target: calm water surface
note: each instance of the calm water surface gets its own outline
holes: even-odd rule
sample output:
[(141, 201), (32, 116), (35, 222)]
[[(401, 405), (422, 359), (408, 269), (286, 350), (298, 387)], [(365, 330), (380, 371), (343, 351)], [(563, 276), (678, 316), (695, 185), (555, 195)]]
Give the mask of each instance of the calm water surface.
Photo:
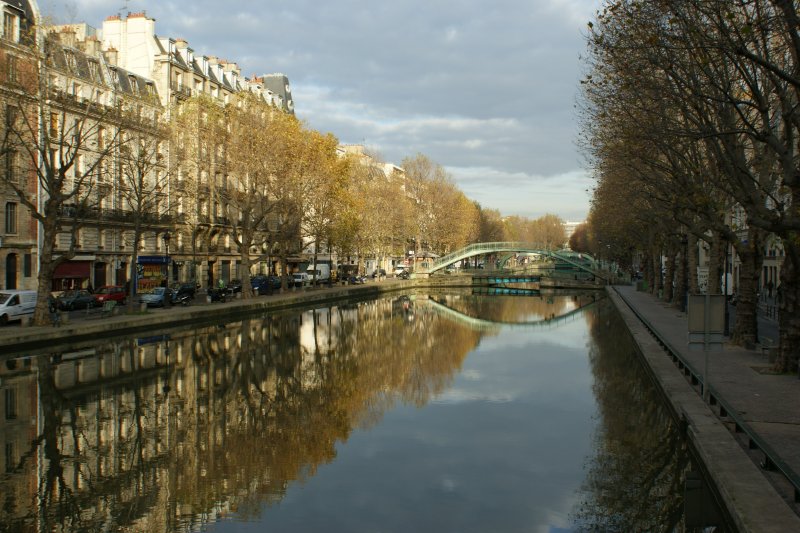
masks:
[(669, 531), (682, 526), (683, 477), (690, 464), (685, 447), (633, 354), (632, 346), (616, 312), (600, 293), (529, 296), (477, 296), (465, 292), (412, 295), (283, 314), (64, 348), (4, 360), (0, 368), (5, 417), (0, 422), (0, 441), (5, 445), (0, 479), (1, 531), (207, 531), (390, 532), (413, 531)]

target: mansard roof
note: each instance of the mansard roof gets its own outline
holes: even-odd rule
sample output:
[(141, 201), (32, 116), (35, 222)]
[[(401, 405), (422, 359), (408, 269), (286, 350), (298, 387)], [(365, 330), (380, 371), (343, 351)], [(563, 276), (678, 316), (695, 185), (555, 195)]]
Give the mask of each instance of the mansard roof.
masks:
[[(144, 97), (150, 95), (156, 95), (156, 87), (152, 80), (143, 77), (115, 65), (108, 65), (100, 55), (92, 56), (76, 48), (65, 45), (55, 39), (47, 39), (46, 44), (47, 50), (48, 66), (88, 83), (116, 89), (126, 95), (136, 97)], [(91, 62), (97, 65), (97, 78), (92, 77)]]

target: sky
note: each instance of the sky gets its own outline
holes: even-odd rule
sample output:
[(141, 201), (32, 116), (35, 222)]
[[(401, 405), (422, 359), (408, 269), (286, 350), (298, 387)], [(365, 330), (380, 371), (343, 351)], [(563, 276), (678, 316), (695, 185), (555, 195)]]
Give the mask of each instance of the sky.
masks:
[(287, 2), (180, 0), (39, 0), (41, 12), (63, 22), (85, 22), (100, 29), (106, 16), (144, 11), (156, 21), (156, 35), (185, 38), (198, 55), (213, 55), (237, 62), (246, 76), (280, 72), (289, 76), (297, 115), (315, 130), (334, 133), (342, 144), (363, 144), (387, 161), (400, 165), (403, 159), (423, 153), (446, 168), (462, 191), (485, 208), (497, 209), (504, 215), (522, 215), (533, 219), (551, 212), (568, 221), (582, 221), (588, 213), (592, 181), (577, 144), (579, 128), (577, 108), (587, 21), (592, 20), (601, 0), (398, 0), (372, 3), (365, 0), (294, 0)]

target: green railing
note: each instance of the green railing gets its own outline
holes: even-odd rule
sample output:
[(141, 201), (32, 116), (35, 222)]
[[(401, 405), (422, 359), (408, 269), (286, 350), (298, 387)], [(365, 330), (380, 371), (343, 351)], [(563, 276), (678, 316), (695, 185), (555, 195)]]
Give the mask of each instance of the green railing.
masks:
[(497, 252), (517, 252), (538, 254), (547, 256), (592, 274), (604, 280), (608, 279), (608, 274), (598, 269), (596, 260), (587, 254), (580, 254), (567, 250), (553, 250), (547, 244), (519, 242), (491, 242), (487, 243), (475, 243), (434, 260), (425, 268), (418, 268), (416, 273), (431, 274), (461, 260), (480, 255)]

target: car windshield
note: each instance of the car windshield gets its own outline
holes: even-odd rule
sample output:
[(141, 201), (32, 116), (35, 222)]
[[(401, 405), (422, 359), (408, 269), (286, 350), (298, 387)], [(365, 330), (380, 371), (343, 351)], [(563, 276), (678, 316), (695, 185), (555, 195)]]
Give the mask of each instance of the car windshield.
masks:
[(111, 287), (100, 287), (96, 292), (96, 294), (110, 294), (111, 292)]
[(164, 294), (165, 290), (165, 288), (163, 287), (157, 287), (153, 289), (153, 294), (157, 295), (161, 295)]
[(0, 293), (0, 304), (4, 304), (10, 297), (10, 294), (4, 293)]
[(76, 297), (78, 294), (78, 292), (73, 290), (74, 291), (66, 291), (62, 293), (61, 297), (64, 298), (69, 298)]

